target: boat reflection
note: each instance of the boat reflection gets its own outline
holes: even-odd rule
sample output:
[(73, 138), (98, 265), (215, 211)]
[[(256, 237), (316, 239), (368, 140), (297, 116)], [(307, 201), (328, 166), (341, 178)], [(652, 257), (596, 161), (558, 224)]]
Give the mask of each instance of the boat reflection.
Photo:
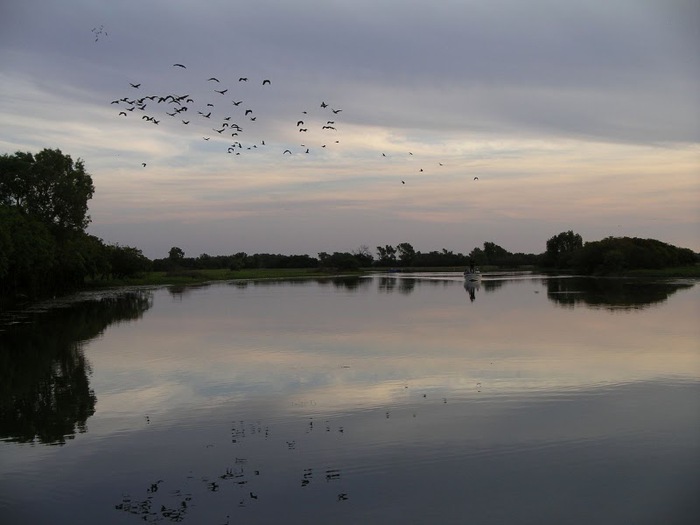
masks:
[(476, 298), (476, 291), (480, 289), (480, 281), (474, 281), (466, 280), (464, 283), (464, 287), (468, 294), (471, 302), (474, 302)]

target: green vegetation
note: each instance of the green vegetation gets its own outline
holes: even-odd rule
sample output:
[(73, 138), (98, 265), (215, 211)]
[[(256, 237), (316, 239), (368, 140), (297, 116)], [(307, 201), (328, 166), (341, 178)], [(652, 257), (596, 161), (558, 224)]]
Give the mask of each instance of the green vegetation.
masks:
[(164, 271), (153, 271), (141, 272), (129, 277), (114, 279), (87, 281), (86, 286), (99, 288), (117, 286), (164, 285), (176, 285), (199, 284), (214, 281), (242, 279), (286, 279), (316, 277), (328, 277), (331, 273), (313, 269), (297, 268), (286, 269), (282, 268), (273, 269), (265, 268), (234, 270), (221, 268), (219, 269), (203, 269)]
[(0, 298), (23, 296), (37, 297), (69, 292), (84, 287), (150, 284), (187, 284), (226, 279), (247, 279), (322, 276), (372, 269), (463, 268), (473, 263), (483, 268), (545, 268), (589, 274), (627, 274), (665, 276), (698, 276), (698, 255), (686, 248), (679, 248), (656, 240), (622, 237), (584, 243), (582, 237), (572, 231), (563, 232), (549, 239), (543, 254), (512, 253), (491, 241), (465, 255), (445, 250), (422, 253), (407, 242), (376, 247), (376, 258), (366, 245), (351, 252), (320, 252), (317, 257), (307, 255), (249, 254), (242, 252), (226, 255), (187, 257), (181, 248), (172, 246), (166, 258), (149, 260), (139, 248), (106, 244), (100, 239), (84, 232), (90, 221), (87, 204), (94, 192), (92, 180), (81, 159), (74, 161), (59, 150), (45, 149), (35, 155), (23, 152), (0, 155)]
[(25, 296), (33, 297), (53, 295), (81, 288), (87, 279), (106, 279), (131, 275), (150, 268), (150, 261), (136, 248), (104, 244), (102, 240), (88, 234), (84, 231), (90, 221), (87, 203), (94, 193), (92, 178), (86, 171), (82, 160), (74, 161), (59, 150), (45, 149), (35, 155), (22, 152), (0, 156), (0, 297)]

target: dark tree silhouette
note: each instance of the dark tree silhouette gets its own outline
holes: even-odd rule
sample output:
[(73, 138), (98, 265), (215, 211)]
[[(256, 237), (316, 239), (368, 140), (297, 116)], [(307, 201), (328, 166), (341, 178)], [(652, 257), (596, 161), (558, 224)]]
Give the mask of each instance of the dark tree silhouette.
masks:
[(78, 433), (87, 431), (87, 419), (94, 414), (97, 399), (89, 384), (90, 366), (82, 350), (84, 343), (102, 333), (107, 326), (116, 322), (139, 319), (152, 303), (152, 296), (146, 292), (131, 292), (122, 294), (107, 295), (102, 298), (26, 315), (26, 322), (0, 326), (0, 395), (0, 438), (17, 442), (37, 442), (43, 444), (63, 444)]

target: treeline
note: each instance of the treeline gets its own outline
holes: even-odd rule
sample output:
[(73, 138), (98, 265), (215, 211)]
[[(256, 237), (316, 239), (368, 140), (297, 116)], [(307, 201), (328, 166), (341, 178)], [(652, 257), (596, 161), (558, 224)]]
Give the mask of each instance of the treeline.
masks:
[(78, 289), (89, 280), (107, 280), (133, 276), (146, 271), (175, 272), (206, 269), (261, 269), (303, 268), (347, 271), (363, 268), (464, 267), (472, 263), (484, 267), (517, 268), (531, 266), (590, 273), (617, 273), (640, 268), (658, 268), (693, 265), (699, 258), (692, 250), (673, 246), (656, 240), (622, 237), (584, 243), (580, 235), (568, 230), (547, 240), (546, 251), (540, 254), (513, 253), (490, 241), (464, 255), (447, 250), (419, 252), (408, 242), (377, 247), (373, 253), (366, 245), (350, 252), (321, 252), (316, 255), (248, 254), (243, 252), (227, 255), (202, 254), (195, 258), (187, 257), (182, 249), (173, 246), (166, 258), (150, 260), (136, 247), (106, 244), (103, 240), (84, 232), (90, 221), (87, 203), (94, 193), (92, 178), (86, 171), (82, 160), (74, 161), (59, 150), (45, 149), (35, 155), (22, 152), (0, 156), (0, 298), (19, 295), (46, 296)]
[(100, 239), (84, 232), (90, 220), (87, 214), (87, 202), (94, 193), (92, 178), (86, 171), (82, 160), (74, 161), (59, 150), (45, 149), (35, 155), (21, 152), (0, 156), (0, 297), (25, 295), (35, 297), (64, 293), (81, 287), (87, 279), (105, 279), (130, 275), (150, 268), (150, 262), (138, 248), (106, 244)]
[(475, 248), (467, 255), (447, 250), (424, 252), (416, 251), (410, 243), (404, 242), (395, 246), (391, 245), (377, 246), (375, 256), (366, 245), (351, 252), (320, 252), (316, 258), (308, 255), (256, 254), (251, 255), (241, 252), (232, 255), (214, 256), (202, 254), (197, 257), (185, 257), (184, 251), (178, 247), (171, 247), (168, 257), (152, 260), (152, 270), (171, 272), (186, 270), (221, 269), (238, 270), (242, 269), (313, 268), (333, 270), (356, 270), (364, 268), (448, 267), (463, 267), (469, 265), (472, 260), (476, 265), (491, 266), (517, 267), (537, 264), (543, 259), (541, 255), (517, 253), (514, 254), (491, 242), (484, 243), (483, 249)]
[(669, 268), (696, 265), (700, 260), (699, 255), (690, 249), (677, 247), (657, 240), (625, 237), (608, 237), (602, 240), (584, 243), (580, 235), (568, 230), (554, 236), (547, 241), (546, 249), (541, 262), (542, 266), (559, 269), (570, 269), (583, 274), (618, 274), (629, 270)]

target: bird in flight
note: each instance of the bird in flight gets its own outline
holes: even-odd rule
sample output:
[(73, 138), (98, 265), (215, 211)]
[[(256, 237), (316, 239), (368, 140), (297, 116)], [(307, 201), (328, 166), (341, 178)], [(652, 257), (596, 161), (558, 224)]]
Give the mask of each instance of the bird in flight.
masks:
[(187, 68), (182, 64), (177, 63), (172, 65), (174, 66), (172, 67), (179, 67), (185, 69)]
[(100, 25), (99, 28), (96, 27), (91, 30), (94, 33), (95, 37), (95, 41), (96, 43), (99, 39), (101, 35), (107, 36), (108, 34), (104, 29), (104, 25)]
[(212, 77), (207, 80), (209, 81), (216, 81), (217, 83), (220, 82), (217, 78), (213, 77)]
[(240, 77), (239, 80), (239, 82), (243, 81), (247, 82), (248, 80), (248, 78), (246, 77)]
[(223, 89), (225, 90), (213, 90), (216, 92), (223, 95), (224, 94), (229, 90), (227, 89)]
[(146, 167), (147, 165), (144, 161), (142, 164), (142, 167)]
[(479, 180), (478, 177), (475, 176), (473, 180), (476, 180), (474, 181)]
[(242, 100), (237, 102), (236, 101), (232, 101), (233, 105), (236, 106), (240, 105), (242, 102)]
[(139, 82), (138, 84), (130, 83), (130, 86), (134, 88), (139, 88), (141, 84)]
[(285, 150), (284, 150), (283, 154), (289, 153), (287, 154), (292, 154), (291, 150), (287, 149)]
[(263, 86), (267, 84), (268, 85), (272, 84), (271, 83), (269, 79), (264, 79), (266, 80), (263, 80), (262, 84)]

